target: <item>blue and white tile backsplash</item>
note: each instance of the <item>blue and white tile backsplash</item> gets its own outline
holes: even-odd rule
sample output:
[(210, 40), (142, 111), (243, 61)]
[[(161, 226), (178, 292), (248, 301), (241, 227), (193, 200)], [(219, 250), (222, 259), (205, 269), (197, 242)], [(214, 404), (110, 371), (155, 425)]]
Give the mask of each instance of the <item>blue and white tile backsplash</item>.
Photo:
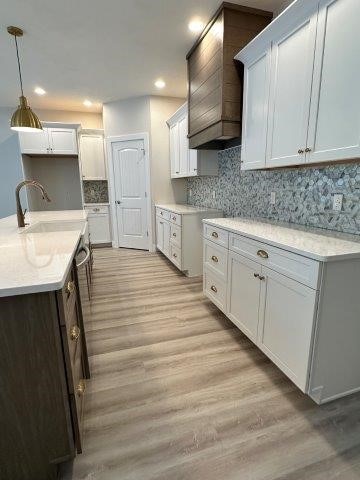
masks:
[[(240, 146), (219, 152), (219, 177), (197, 177), (188, 179), (187, 186), (188, 204), (222, 209), (226, 216), (241, 216), (255, 218), (263, 218), (329, 229), (349, 233), (360, 234), (360, 163), (336, 164), (331, 166), (317, 167), (304, 167), (255, 171), (240, 171)], [(343, 209), (340, 213), (332, 211), (332, 196), (335, 192), (344, 194), (343, 203)], [(276, 195), (276, 205), (270, 205), (270, 194), (273, 190)]]

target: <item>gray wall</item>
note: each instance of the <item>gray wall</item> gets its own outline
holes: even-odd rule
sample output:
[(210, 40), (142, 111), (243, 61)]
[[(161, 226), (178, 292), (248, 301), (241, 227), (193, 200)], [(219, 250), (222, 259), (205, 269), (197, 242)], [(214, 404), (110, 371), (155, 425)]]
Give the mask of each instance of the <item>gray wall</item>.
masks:
[[(219, 152), (219, 177), (210, 177), (189, 179), (187, 184), (188, 202), (195, 205), (218, 208), (223, 210), (226, 216), (242, 216), (254, 218), (264, 218), (324, 228), (349, 233), (360, 234), (360, 163), (338, 164), (321, 167), (306, 167), (250, 171), (240, 171), (240, 146), (230, 149)], [(340, 193), (344, 195), (342, 212), (336, 212), (332, 211), (332, 198), (334, 193)], [(276, 195), (276, 205), (270, 205), (270, 194), (273, 190)]]
[[(20, 148), (17, 134), (10, 129), (10, 120), (14, 109), (0, 107), (0, 218), (16, 213), (15, 196), (15, 187), (23, 178)], [(23, 191), (22, 193), (22, 201), (25, 208), (26, 206), (26, 199)]]

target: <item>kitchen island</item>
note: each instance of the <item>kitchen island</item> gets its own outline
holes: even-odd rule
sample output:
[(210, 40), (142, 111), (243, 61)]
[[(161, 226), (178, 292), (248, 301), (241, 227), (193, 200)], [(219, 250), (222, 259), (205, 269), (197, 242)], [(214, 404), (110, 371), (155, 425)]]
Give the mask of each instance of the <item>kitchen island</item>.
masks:
[(80, 211), (32, 212), (24, 219), (30, 224), (24, 228), (17, 228), (16, 215), (0, 220), (0, 326), (2, 333), (0, 340), (0, 367), (1, 377), (0, 400), (0, 421), (2, 428), (0, 451), (0, 478), (49, 480), (57, 477), (57, 465), (72, 458), (82, 450), (81, 439), (83, 402), (86, 380), (90, 376), (86, 347), (80, 291), (81, 286), (75, 261), (75, 256), (81, 241), (87, 230), (86, 212)]

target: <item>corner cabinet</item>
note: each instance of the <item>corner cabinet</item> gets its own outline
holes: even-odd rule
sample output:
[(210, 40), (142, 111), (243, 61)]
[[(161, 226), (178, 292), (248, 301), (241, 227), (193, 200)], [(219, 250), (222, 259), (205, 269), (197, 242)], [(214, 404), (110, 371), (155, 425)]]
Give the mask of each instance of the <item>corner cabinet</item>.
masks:
[(360, 93), (355, 81), (360, 75), (360, 33), (356, 22), (360, 15), (360, 3), (356, 0), (324, 0), (318, 1), (298, 0), (289, 7), (234, 58), (244, 63), (245, 74), (242, 143), (242, 169), (268, 168), (360, 158)]
[(179, 178), (206, 175), (218, 175), (218, 166), (217, 151), (213, 150), (195, 150), (189, 149), (189, 141), (187, 136), (188, 128), (188, 116), (187, 103), (184, 103), (167, 122), (169, 129), (169, 136), (170, 150), (169, 148), (171, 178)]
[(82, 130), (79, 136), (80, 158), (82, 180), (107, 180), (106, 165), (104, 143), (104, 135), (102, 130)]
[(29, 133), (23, 132), (19, 133), (20, 148), (22, 154), (35, 155), (78, 155), (77, 136), (77, 132), (75, 128), (59, 127), (44, 127), (42, 131)]
[[(300, 254), (266, 243), (267, 238), (256, 240), (245, 235), (247, 230), (228, 230), (216, 221), (204, 220), (203, 235), (203, 265), (204, 269), (203, 288), (204, 294), (253, 342), (268, 356), (276, 366), (304, 392), (319, 404), (360, 391), (360, 370), (354, 367), (360, 363), (358, 340), (360, 335), (358, 289), (357, 279), (360, 266), (360, 258), (348, 258), (344, 255), (330, 261), (319, 261), (307, 255), (307, 250)], [(291, 235), (300, 235), (295, 229)]]

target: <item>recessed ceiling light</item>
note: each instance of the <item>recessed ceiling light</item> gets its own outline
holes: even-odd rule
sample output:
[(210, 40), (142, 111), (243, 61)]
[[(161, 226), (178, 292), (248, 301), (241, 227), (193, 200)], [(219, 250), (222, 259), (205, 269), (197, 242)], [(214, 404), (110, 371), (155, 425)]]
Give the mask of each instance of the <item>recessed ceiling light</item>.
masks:
[(39, 87), (36, 87), (34, 90), (34, 91), (37, 95), (41, 95), (41, 96), (46, 94), (46, 92), (43, 88)]
[(162, 79), (157, 79), (159, 80), (156, 80), (154, 84), (157, 88), (161, 89), (165, 87), (166, 84), (165, 83)]
[(86, 107), (90, 107), (92, 106), (92, 102), (90, 100), (86, 99), (86, 101), (85, 99), (83, 103)]
[(204, 24), (201, 20), (193, 20), (189, 22), (188, 27), (191, 32), (199, 33), (200, 32), (203, 30), (205, 25)]

